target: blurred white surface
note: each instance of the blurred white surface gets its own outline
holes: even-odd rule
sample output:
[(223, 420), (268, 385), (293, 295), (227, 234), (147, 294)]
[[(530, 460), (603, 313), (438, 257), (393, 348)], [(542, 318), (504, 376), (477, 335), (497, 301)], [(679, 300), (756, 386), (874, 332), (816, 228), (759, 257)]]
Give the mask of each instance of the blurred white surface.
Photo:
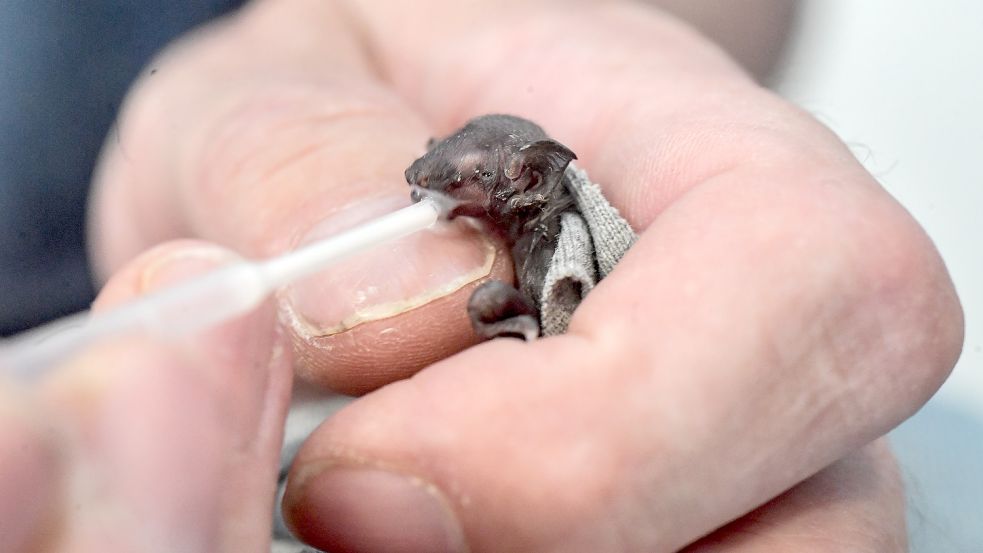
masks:
[(955, 0), (932, 4), (913, 0), (815, 0), (804, 2), (798, 31), (775, 85), (781, 94), (816, 115), (850, 145), (859, 159), (925, 228), (945, 258), (966, 313), (966, 338), (962, 359), (935, 401), (946, 401), (983, 419), (983, 1)]
[(891, 434), (907, 486), (911, 551), (918, 553), (983, 553), (983, 1), (951, 0), (934, 4), (912, 0), (811, 0), (803, 3), (798, 32), (774, 84), (779, 93), (816, 115), (850, 145), (859, 159), (925, 228), (941, 252), (959, 292), (966, 318), (966, 337), (962, 357), (947, 383), (922, 411)]

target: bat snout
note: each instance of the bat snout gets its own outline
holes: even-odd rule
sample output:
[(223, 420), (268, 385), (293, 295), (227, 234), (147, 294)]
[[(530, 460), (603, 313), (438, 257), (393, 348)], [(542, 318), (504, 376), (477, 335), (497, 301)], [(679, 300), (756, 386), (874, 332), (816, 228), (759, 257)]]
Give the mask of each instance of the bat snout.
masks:
[(419, 186), (426, 187), (429, 179), (427, 174), (418, 167), (418, 163), (414, 163), (404, 172), (404, 176), (407, 183), (412, 186)]

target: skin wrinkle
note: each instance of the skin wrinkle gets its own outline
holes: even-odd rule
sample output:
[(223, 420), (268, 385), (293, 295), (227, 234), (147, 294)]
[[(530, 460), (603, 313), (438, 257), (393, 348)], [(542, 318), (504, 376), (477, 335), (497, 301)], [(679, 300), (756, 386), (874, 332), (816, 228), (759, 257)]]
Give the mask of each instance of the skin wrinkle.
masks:
[[(264, 397), (261, 403), (261, 412), (254, 432), (249, 433), (246, 440), (237, 440), (227, 462), (231, 470), (241, 467), (251, 470), (248, 465), (275, 466), (279, 452), (268, 445), (282, 443), (284, 431), (283, 423), (289, 403), (292, 382), (291, 359), (288, 347), (289, 338), (280, 326), (273, 325), (274, 339), (265, 365), (268, 374)], [(221, 542), (228, 545), (231, 552), (235, 543), (249, 543), (250, 535), (255, 532), (254, 520), (268, 520), (268, 506), (265, 502), (257, 505), (241, 499), (244, 492), (240, 489), (226, 494), (224, 503), (227, 512), (235, 514), (226, 518), (221, 529)], [(275, 497), (277, 485), (273, 479), (256, 482), (256, 497)]]
[[(817, 308), (827, 311), (830, 311), (829, 306), (826, 302), (821, 304), (817, 304)], [(816, 418), (820, 418), (822, 415), (822, 411), (826, 411), (829, 407), (829, 403), (821, 412), (816, 414)], [(822, 294), (817, 292), (815, 295), (818, 297), (824, 297), (830, 294)], [(849, 397), (849, 390), (847, 390), (842, 393), (845, 397)], [(809, 426), (814, 426), (818, 423), (812, 422), (805, 422)], [(830, 287), (834, 289), (837, 287), (835, 283), (830, 283)], [(808, 351), (809, 348), (803, 346), (803, 350)], [(834, 386), (830, 389), (839, 389), (838, 387)], [(851, 385), (849, 389), (854, 389), (854, 386)], [(741, 417), (736, 417), (734, 418), (741, 419)], [(833, 312), (835, 317), (835, 309)], [(762, 466), (766, 466), (766, 464), (762, 464)], [(809, 319), (809, 316), (804, 318)], [(853, 374), (851, 373), (844, 373), (847, 374)], [(778, 489), (773, 491), (779, 491)], [(786, 372), (784, 371), (778, 371), (781, 372)], [(835, 270), (833, 273), (835, 274)], [(801, 475), (804, 477), (805, 475)]]
[[(791, 395), (783, 392), (767, 394), (776, 400), (771, 411), (778, 414), (815, 412), (808, 419), (803, 421), (802, 431), (815, 431), (830, 423), (830, 419), (845, 421), (853, 420), (857, 410), (850, 402), (851, 394), (863, 388), (852, 378), (858, 371), (837, 369), (852, 366), (852, 359), (837, 354), (836, 328), (851, 326), (838, 319), (841, 310), (851, 306), (851, 300), (845, 298), (835, 306), (826, 301), (813, 306), (809, 313), (802, 316), (804, 320), (811, 321), (812, 325), (792, 331), (780, 326), (764, 330), (761, 335), (768, 337), (762, 349), (762, 358), (773, 360), (777, 368), (775, 377), (791, 373), (806, 362), (831, 369), (816, 372), (821, 377), (814, 389), (822, 392), (799, 395)], [(790, 353), (788, 344), (803, 342)], [(812, 404), (815, 397), (824, 400), (819, 404)], [(796, 310), (802, 311), (801, 304), (796, 303)], [(836, 284), (830, 284), (829, 289), (839, 288)], [(830, 378), (821, 378), (824, 374)]]
[[(201, 173), (187, 181), (200, 183), (207, 190), (209, 184), (220, 187), (227, 181), (232, 180), (241, 172), (242, 167), (277, 141), (271, 140), (258, 143), (242, 143), (243, 123), (249, 123), (246, 129), (260, 127), (266, 137), (274, 136), (299, 129), (306, 130), (323, 126), (329, 127), (341, 119), (377, 116), (388, 116), (396, 112), (395, 108), (386, 109), (378, 105), (358, 105), (318, 106), (325, 113), (312, 113), (308, 111), (309, 105), (299, 100), (315, 97), (321, 98), (325, 92), (312, 89), (302, 91), (298, 98), (291, 98), (299, 91), (278, 89), (271, 89), (265, 94), (246, 97), (226, 114), (215, 121), (210, 131), (204, 133), (203, 147), (198, 150), (200, 159), (208, 159), (210, 163), (191, 163), (201, 168)], [(285, 158), (268, 162), (267, 171), (259, 174), (256, 180), (263, 180), (296, 156), (310, 148), (312, 144), (302, 144), (285, 154)], [(269, 113), (286, 111), (287, 115), (270, 118)], [(213, 174), (222, 173), (224, 169), (223, 178), (215, 178)], [(303, 111), (291, 113), (296, 107), (303, 107)], [(268, 123), (260, 126), (258, 122)], [(216, 165), (215, 160), (223, 162)], [(259, 118), (253, 116), (260, 113)]]
[[(275, 137), (279, 134), (284, 134), (297, 128), (306, 128), (324, 125), (328, 126), (343, 118), (372, 117), (392, 117), (394, 114), (378, 107), (361, 109), (354, 108), (320, 116), (312, 116), (295, 122), (289, 121), (282, 121), (280, 125), (271, 127), (268, 131), (271, 138), (270, 143), (276, 143)], [(326, 146), (330, 141), (326, 139), (319, 141), (313, 141), (305, 147), (300, 147), (292, 154), (286, 153), (284, 157), (270, 162), (266, 172), (259, 174), (256, 180), (260, 182), (266, 182), (271, 180), (287, 166), (303, 159), (313, 152)], [(234, 166), (241, 167), (244, 163), (244, 159)]]
[[(266, 386), (266, 394), (262, 403), (264, 414), (261, 418), (257, 434), (258, 438), (252, 441), (254, 446), (263, 443), (277, 443), (281, 441), (285, 426), (281, 423), (281, 418), (270, 412), (270, 406), (277, 404), (276, 399), (278, 395), (290, 395), (292, 386), (292, 373), (291, 369), (276, 371), (277, 366), (291, 366), (291, 356), (288, 337), (284, 329), (278, 325), (273, 325), (273, 330), (275, 337), (266, 365), (270, 370), (271, 374), (281, 373), (285, 376), (278, 379), (271, 385)], [(250, 453), (257, 456), (269, 453), (260, 449), (255, 449)], [(284, 401), (279, 404), (284, 407), (290, 402)]]
[[(645, 179), (649, 187), (638, 186), (632, 189), (634, 201), (626, 203), (627, 212), (639, 226), (647, 226), (666, 209), (692, 192), (720, 181), (737, 181), (739, 176), (749, 173), (758, 173), (761, 180), (767, 179), (774, 169), (749, 165), (746, 160), (761, 151), (769, 151), (769, 165), (799, 166), (803, 172), (815, 163), (802, 158), (799, 149), (790, 147), (785, 136), (774, 132), (752, 130), (744, 122), (712, 123), (705, 125), (700, 120), (684, 126), (690, 129), (667, 128), (662, 136), (671, 137), (672, 144), (657, 146), (667, 149), (668, 156), (640, 153), (640, 159), (635, 157), (622, 160), (627, 165), (654, 167), (648, 174), (635, 172), (635, 182)], [(713, 163), (702, 162), (699, 152), (710, 149), (716, 152)], [(651, 194), (652, 187), (663, 193)], [(643, 217), (639, 212), (647, 213)]]
[[(239, 206), (242, 202), (225, 202), (220, 197), (225, 194), (261, 194), (262, 190), (251, 191), (246, 185), (252, 183), (259, 187), (287, 169), (298, 167), (297, 161), (323, 154), (331, 155), (336, 148), (327, 148), (337, 137), (332, 132), (323, 137), (318, 128), (332, 128), (364, 118), (397, 119), (400, 109), (395, 106), (369, 105), (336, 105), (321, 101), (316, 104), (325, 112), (318, 115), (307, 112), (308, 102), (289, 102), (284, 106), (287, 112), (275, 115), (270, 111), (266, 95), (246, 99), (245, 103), (217, 122), (208, 133), (213, 138), (204, 140), (201, 159), (209, 159), (209, 163), (191, 164), (201, 168), (200, 174), (183, 182), (197, 184), (183, 187), (186, 204), (195, 219), (191, 224), (202, 236), (235, 236), (235, 229), (210, 229), (214, 216), (210, 213), (199, 213), (195, 206), (202, 194), (216, 197), (210, 203), (226, 203)], [(253, 208), (248, 217), (256, 239), (253, 244), (246, 244), (247, 251), (269, 253), (271, 248), (263, 244), (268, 238), (283, 235), (271, 230), (283, 226), (285, 214), (279, 213), (257, 218), (260, 213)], [(297, 129), (306, 131), (300, 140), (273, 140), (278, 134)], [(271, 90), (273, 106), (281, 103), (279, 97), (285, 91)], [(244, 136), (254, 135), (261, 130), (265, 140), (243, 140)], [(269, 144), (288, 144), (289, 149), (277, 148), (270, 150)], [(245, 130), (232, 122), (245, 122), (249, 125)], [(255, 171), (244, 172), (249, 165), (257, 166)], [(228, 225), (236, 218), (226, 217), (222, 219)], [(294, 113), (295, 106), (302, 106), (302, 111)], [(229, 182), (238, 183), (234, 188), (228, 187)]]
[[(198, 95), (211, 100), (207, 103), (183, 101), (195, 94), (195, 88), (186, 86), (179, 90), (172, 84), (183, 78), (186, 84), (195, 82), (195, 78), (186, 78), (196, 69), (209, 68), (224, 74), (236, 75), (238, 64), (228, 64), (230, 59), (239, 60), (242, 56), (229, 56), (228, 44), (240, 40), (254, 40), (263, 38), (269, 41), (270, 37), (255, 31), (264, 27), (263, 20), (276, 10), (263, 10), (263, 16), (256, 14), (258, 2), (250, 5), (244, 12), (252, 12), (255, 19), (251, 19), (252, 36), (244, 31), (246, 18), (238, 16), (225, 20), (221, 24), (194, 32), (171, 47), (154, 62), (153, 66), (160, 69), (152, 78), (146, 77), (136, 88), (145, 101), (139, 103), (143, 108), (137, 125), (138, 129), (155, 129), (155, 132), (126, 132), (127, 136), (147, 137), (175, 135), (174, 129), (168, 129), (160, 121), (172, 121), (171, 117), (160, 118), (158, 112), (174, 104), (183, 108), (206, 113), (209, 117), (197, 117), (190, 120), (212, 121), (216, 118), (205, 110), (209, 107), (218, 105), (223, 111), (230, 102), (224, 101), (211, 90), (208, 95)], [(184, 147), (172, 147), (164, 148), (150, 147), (137, 149), (141, 151), (169, 151), (173, 154), (177, 150), (195, 152), (201, 140), (192, 140), (176, 144)], [(190, 231), (177, 232), (173, 230), (165, 233), (165, 238), (172, 238), (182, 235), (189, 235)], [(161, 164), (161, 169), (168, 169), (188, 165), (184, 162)], [(147, 213), (155, 213), (162, 202), (156, 201), (148, 204)], [(125, 121), (129, 123), (126, 127), (132, 127), (134, 109), (127, 109)], [(167, 182), (185, 182), (190, 179), (185, 175), (180, 178), (169, 178)], [(185, 132), (193, 138), (201, 139), (201, 132)], [(131, 94), (126, 108), (133, 108), (132, 98), (137, 94)], [(306, 72), (304, 76), (321, 75), (325, 72)], [(185, 198), (184, 205), (196, 205), (198, 201), (190, 202)], [(183, 210), (176, 206), (171, 212), (179, 213)], [(164, 174), (159, 171), (149, 171), (150, 175)], [(142, 219), (135, 227), (140, 228), (144, 226)], [(282, 41), (276, 40), (278, 48), (283, 46)], [(171, 60), (179, 60), (183, 63), (171, 64)], [(182, 156), (167, 155), (170, 160)], [(191, 50), (195, 50), (196, 56), (189, 56)], [(128, 185), (115, 187), (128, 190)], [(255, 58), (250, 58), (250, 63), (256, 63)], [(274, 63), (272, 58), (263, 62)], [(167, 186), (157, 186), (165, 191)], [(145, 91), (158, 93), (148, 95)], [(310, 36), (321, 36), (320, 32)], [(247, 85), (245, 89), (256, 88)], [(219, 93), (228, 87), (218, 89)], [(142, 181), (147, 176), (140, 176)], [(177, 198), (171, 193), (170, 198)], [(151, 82), (155, 86), (147, 86)], [(152, 110), (145, 109), (154, 106)], [(337, 35), (344, 36), (345, 32)]]
[(707, 553), (721, 551), (760, 552), (778, 550), (828, 551), (828, 537), (845, 547), (832, 551), (905, 551), (903, 492), (899, 473), (882, 438), (847, 456), (821, 471), (814, 477), (685, 549), (687, 553)]

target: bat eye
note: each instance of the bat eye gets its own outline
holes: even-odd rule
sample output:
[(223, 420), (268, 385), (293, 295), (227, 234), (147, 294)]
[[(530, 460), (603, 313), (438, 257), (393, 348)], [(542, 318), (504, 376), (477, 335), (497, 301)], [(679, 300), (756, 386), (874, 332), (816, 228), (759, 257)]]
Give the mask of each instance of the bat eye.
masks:
[(475, 172), (476, 176), (486, 181), (494, 177), (494, 172), (490, 170), (484, 169), (476, 169)]
[(458, 188), (463, 184), (463, 180), (461, 174), (457, 174), (451, 177), (442, 179), (443, 185), (445, 190), (452, 190)]

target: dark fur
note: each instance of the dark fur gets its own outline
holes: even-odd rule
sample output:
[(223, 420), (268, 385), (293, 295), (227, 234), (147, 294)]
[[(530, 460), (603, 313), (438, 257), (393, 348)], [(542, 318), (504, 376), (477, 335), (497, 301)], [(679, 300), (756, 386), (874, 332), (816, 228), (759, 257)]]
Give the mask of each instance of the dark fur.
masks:
[(576, 205), (565, 183), (564, 169), (576, 156), (567, 147), (549, 138), (539, 126), (525, 119), (507, 115), (487, 115), (470, 120), (463, 128), (443, 140), (432, 142), (428, 152), (409, 167), (405, 174), (408, 183), (455, 200), (448, 217), (466, 216), (481, 219), (511, 247), (519, 290), (499, 281), (487, 282), (472, 295), (468, 308), (474, 326), (479, 335), (488, 338), (504, 335), (532, 338), (539, 334), (538, 315), (546, 273), (553, 255), (560, 230), (560, 217), (563, 212), (577, 210)]

